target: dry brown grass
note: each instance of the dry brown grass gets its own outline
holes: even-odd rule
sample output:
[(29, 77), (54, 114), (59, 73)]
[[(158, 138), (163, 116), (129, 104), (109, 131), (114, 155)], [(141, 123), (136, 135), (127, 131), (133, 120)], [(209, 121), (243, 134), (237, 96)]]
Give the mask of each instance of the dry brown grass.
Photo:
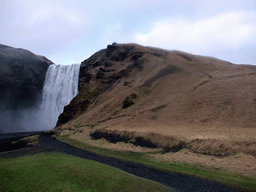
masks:
[(244, 141), (224, 141), (213, 139), (195, 139), (190, 142), (187, 147), (192, 151), (198, 153), (202, 154), (206, 154), (218, 156), (223, 156), (234, 155), (240, 153), (242, 153), (252, 155), (256, 157), (256, 141), (252, 142)]
[(193, 152), (188, 149), (184, 149), (176, 153), (154, 154), (148, 154), (149, 157), (152, 157), (161, 162), (184, 162), (186, 163), (199, 165), (205, 167), (213, 168), (218, 169), (223, 169), (229, 172), (240, 174), (247, 176), (254, 177), (252, 178), (256, 179), (256, 158), (250, 155), (247, 155), (243, 153), (239, 153), (235, 155), (231, 155), (226, 157), (207, 155), (202, 154)]
[[(79, 129), (68, 129), (61, 132), (61, 135), (69, 135), (69, 138), (91, 146), (118, 151), (129, 151), (142, 153), (146, 153), (150, 157), (156, 158), (156, 161), (179, 162), (184, 162), (212, 168), (224, 169), (230, 172), (252, 177), (256, 179), (256, 165), (255, 146), (255, 142), (251, 141), (246, 142), (240, 141), (233, 141), (221, 138), (217, 139), (194, 139), (190, 141), (186, 141), (187, 145), (182, 149), (176, 152), (169, 152), (165, 151), (161, 148), (149, 148), (135, 145), (131, 142), (126, 143), (122, 141), (119, 141), (112, 143), (103, 138), (95, 140), (89, 135), (95, 132), (95, 130), (78, 128)], [(128, 138), (144, 137), (144, 139), (156, 143), (160, 146), (167, 146), (168, 143), (173, 145), (182, 140), (175, 137), (167, 136), (163, 134), (157, 134), (150, 132), (122, 131), (102, 129), (99, 132), (108, 136), (112, 134), (117, 138), (121, 137)], [(166, 152), (161, 154), (158, 152)], [(173, 140), (174, 137), (176, 141)]]
[[(134, 144), (150, 145), (162, 148), (171, 149), (188, 143), (185, 150), (189, 150), (191, 155), (199, 155), (202, 161), (208, 161), (205, 157), (224, 158), (239, 154), (249, 155), (251, 159), (255, 158), (256, 148), (255, 144), (256, 138), (256, 66), (232, 65), (227, 62), (214, 58), (198, 56), (177, 51), (168, 51), (131, 44), (123, 45), (117, 43), (114, 47), (101, 51), (90, 58), (83, 64), (86, 73), (90, 73), (92, 77), (90, 81), (85, 80), (79, 93), (70, 104), (72, 109), (67, 114), (75, 113), (74, 118), (55, 130), (65, 130), (68, 126), (77, 131), (76, 124), (83, 132), (71, 136), (82, 141), (86, 137), (88, 142), (100, 143), (100, 140), (88, 140), (89, 134), (81, 135), (89, 129), (94, 131), (90, 133), (96, 133), (102, 138), (109, 138), (113, 143), (108, 142), (108, 146), (120, 150), (134, 150)], [(94, 92), (95, 87), (104, 87), (106, 82), (96, 78), (99, 67), (109, 71), (109, 67), (122, 77), (102, 91)], [(138, 96), (133, 101), (133, 105), (123, 109), (123, 101), (133, 93)], [(90, 102), (83, 109), (82, 101), (90, 96)], [(221, 163), (224, 167), (228, 165), (223, 158)], [(187, 158), (179, 157), (189, 161), (189, 157), (183, 154)], [(135, 60), (144, 61), (136, 64)], [(106, 77), (111, 72), (104, 72)], [(164, 155), (175, 155), (170, 152)], [(181, 154), (182, 150), (174, 154)], [(128, 143), (118, 142), (120, 140)]]
[(94, 139), (101, 139), (103, 138), (112, 143), (122, 142), (129, 143), (139, 146), (151, 148), (162, 148), (166, 151), (163, 152), (176, 152), (184, 148), (188, 148), (191, 152), (210, 155), (217, 156), (222, 156), (222, 157), (236, 154), (241, 153), (252, 155), (256, 157), (256, 142), (254, 141), (248, 142), (250, 141), (234, 141), (211, 139), (195, 139), (191, 141), (186, 143), (183, 141), (174, 137), (151, 132), (150, 133), (146, 132), (141, 132), (129, 131), (123, 130), (123, 131), (103, 129), (96, 129), (89, 134)]
[[(193, 127), (192, 133), (197, 131), (198, 127), (212, 127), (212, 130), (222, 127), (225, 132), (233, 132), (234, 128), (250, 128), (253, 133), (256, 126), (256, 113), (255, 109), (256, 99), (256, 93), (255, 89), (256, 83), (256, 67), (252, 66), (238, 65), (232, 65), (228, 62), (213, 58), (198, 56), (186, 53), (175, 51), (167, 51), (144, 47), (134, 44), (116, 44), (114, 47), (101, 51), (90, 58), (82, 65), (85, 74), (90, 74), (91, 79), (89, 81), (84, 75), (85, 80), (79, 93), (67, 108), (67, 117), (73, 114), (74, 118), (67, 124), (89, 124), (96, 128), (102, 128), (107, 127), (118, 130), (117, 125), (121, 128), (126, 128), (125, 124), (139, 127), (143, 127), (148, 120), (155, 124), (162, 124), (169, 129), (174, 126)], [(112, 84), (107, 84), (101, 79), (96, 79), (97, 73), (100, 69), (108, 70), (109, 63), (111, 63), (111, 70), (115, 70), (115, 73), (120, 75), (120, 78)], [(137, 97), (129, 108), (123, 108), (123, 101), (133, 93), (137, 93)], [(122, 71), (125, 71), (137, 61), (144, 61), (142, 70), (135, 67), (131, 68), (128, 76), (122, 75)], [(107, 81), (110, 72), (104, 72)], [(94, 91), (97, 87), (103, 87), (100, 91)], [(108, 88), (103, 89), (104, 86)]]

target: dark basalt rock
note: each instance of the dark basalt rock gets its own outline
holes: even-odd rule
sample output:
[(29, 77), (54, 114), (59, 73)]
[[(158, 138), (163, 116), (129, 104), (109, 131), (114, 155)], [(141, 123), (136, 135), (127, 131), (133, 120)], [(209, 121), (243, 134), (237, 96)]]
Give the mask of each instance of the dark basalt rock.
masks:
[[(43, 86), (45, 78), (46, 73), (49, 66), (52, 62), (45, 57), (36, 55), (31, 52), (27, 50), (15, 48), (3, 45), (0, 44), (0, 108), (0, 117), (1, 119), (1, 114), (4, 110), (17, 111), (21, 109), (25, 109), (33, 106), (37, 104), (41, 99)], [(0, 126), (0, 133), (2, 128)]]
[(1, 109), (4, 105), (9, 109), (17, 109), (23, 107), (29, 107), (35, 104), (40, 98), (39, 98), (42, 93), (43, 84), (44, 84), (45, 75), (49, 66), (52, 62), (46, 58), (42, 56), (38, 56), (29, 51), (22, 49), (13, 48), (5, 45), (0, 45), (0, 85)]
[(137, 98), (137, 94), (136, 93), (132, 93), (129, 97), (128, 95), (123, 102), (123, 106), (122, 109), (128, 108), (129, 107), (135, 103), (134, 100), (135, 99)]

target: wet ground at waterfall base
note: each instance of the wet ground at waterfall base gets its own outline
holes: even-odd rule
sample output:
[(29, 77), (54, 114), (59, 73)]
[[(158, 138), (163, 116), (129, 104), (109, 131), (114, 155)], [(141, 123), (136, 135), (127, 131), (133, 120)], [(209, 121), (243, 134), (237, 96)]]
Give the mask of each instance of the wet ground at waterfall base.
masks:
[[(0, 134), (0, 158), (12, 158), (44, 152), (51, 151), (58, 152), (62, 152), (71, 155), (77, 156), (83, 158), (97, 161), (104, 164), (112, 166), (137, 176), (152, 180), (163, 184), (171, 187), (179, 191), (200, 191), (219, 192), (219, 191), (226, 192), (233, 192), (238, 191), (232, 188), (210, 181), (201, 179), (191, 176), (166, 172), (153, 169), (141, 164), (138, 164), (122, 160), (116, 158), (106, 157), (100, 156), (90, 152), (69, 145), (65, 143), (58, 141), (50, 136), (52, 135), (41, 132), (35, 132), (37, 133), (7, 134)], [(20, 138), (35, 134), (39, 134), (38, 144), (30, 147), (26, 147), (25, 143), (17, 142)]]

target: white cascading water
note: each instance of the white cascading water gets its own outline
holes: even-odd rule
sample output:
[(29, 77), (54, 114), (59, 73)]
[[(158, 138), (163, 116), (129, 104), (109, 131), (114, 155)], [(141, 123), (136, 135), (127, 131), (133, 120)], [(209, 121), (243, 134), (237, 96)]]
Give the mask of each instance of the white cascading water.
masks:
[(73, 64), (71, 65), (50, 65), (47, 71), (44, 84), (43, 91), (41, 110), (41, 114), (44, 120), (44, 130), (48, 130), (53, 129), (56, 125), (59, 116), (63, 111), (64, 106), (70, 103), (70, 102), (78, 93), (78, 83), (80, 67), (80, 64)]
[(0, 128), (3, 133), (18, 132), (39, 131), (43, 131), (53, 129), (56, 125), (59, 115), (63, 112), (64, 106), (68, 105), (73, 98), (77, 95), (78, 91), (78, 83), (80, 67), (80, 64), (66, 65), (53, 65), (55, 64), (49, 66), (46, 75), (43, 89), (42, 102), (41, 104), (28, 108), (15, 111), (9, 110), (1, 111)]

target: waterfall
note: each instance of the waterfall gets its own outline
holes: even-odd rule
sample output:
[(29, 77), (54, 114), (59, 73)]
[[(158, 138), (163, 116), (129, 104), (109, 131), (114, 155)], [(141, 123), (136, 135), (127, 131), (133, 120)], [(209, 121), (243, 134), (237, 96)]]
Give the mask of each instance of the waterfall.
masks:
[(46, 75), (42, 95), (42, 102), (35, 105), (31, 107), (17, 110), (13, 110), (5, 109), (0, 111), (0, 133), (20, 132), (39, 131), (43, 131), (53, 129), (56, 125), (59, 115), (63, 112), (64, 106), (68, 105), (73, 98), (78, 94), (78, 83), (80, 67), (80, 64), (66, 65), (56, 65), (54, 64), (49, 66)]
[(49, 130), (54, 128), (57, 122), (59, 116), (63, 111), (63, 107), (70, 103), (71, 100), (77, 95), (78, 91), (78, 81), (80, 68), (80, 64), (75, 64), (71, 65), (50, 65), (47, 71), (44, 84), (41, 108), (39, 115), (43, 118), (43, 122), (44, 130)]

